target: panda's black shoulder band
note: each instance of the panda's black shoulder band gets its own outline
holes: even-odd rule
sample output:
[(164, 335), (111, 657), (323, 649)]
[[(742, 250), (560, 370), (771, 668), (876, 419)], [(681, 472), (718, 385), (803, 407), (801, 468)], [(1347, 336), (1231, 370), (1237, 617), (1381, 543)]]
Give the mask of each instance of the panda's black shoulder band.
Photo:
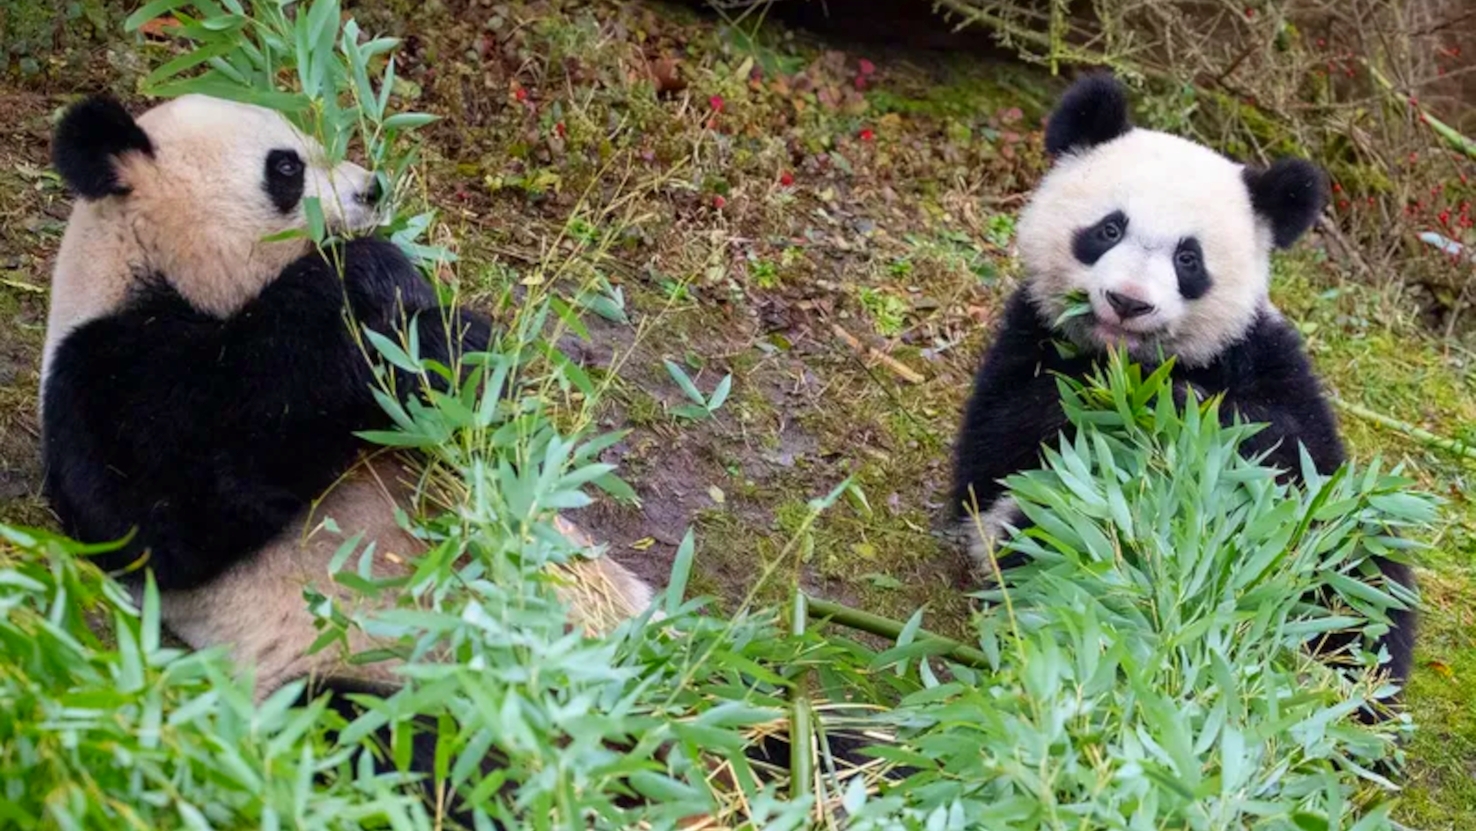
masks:
[(97, 94), (82, 100), (68, 109), (57, 124), (53, 142), (53, 163), (63, 179), (76, 194), (86, 199), (96, 199), (129, 192), (119, 178), (116, 164), (118, 157), (127, 152), (138, 152), (152, 156), (154, 148), (149, 138), (117, 99), (107, 94)]

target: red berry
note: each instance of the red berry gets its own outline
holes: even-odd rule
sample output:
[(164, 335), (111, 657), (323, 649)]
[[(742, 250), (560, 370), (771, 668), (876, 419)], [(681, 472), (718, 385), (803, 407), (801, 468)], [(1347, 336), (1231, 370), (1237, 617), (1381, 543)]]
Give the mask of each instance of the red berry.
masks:
[(1332, 186), (1332, 191), (1335, 193), (1342, 193), (1342, 186), (1338, 183), (1334, 182)]
[(867, 59), (862, 58), (858, 60), (859, 70), (861, 75), (866, 76), (872, 75), (875, 71), (875, 65)]
[(714, 95), (709, 98), (710, 107), (715, 111), (720, 112), (724, 109), (725, 103), (724, 99), (718, 95)]
[(712, 201), (713, 207), (720, 210), (726, 206), (726, 199), (721, 195), (714, 195)]
[(520, 102), (526, 101), (528, 97), (528, 93), (525, 88), (519, 87), (514, 92), (515, 99)]
[(1254, 8), (1245, 8), (1244, 12), (1247, 19), (1253, 19), (1256, 13)]
[(562, 137), (566, 136), (566, 128), (564, 122), (559, 122), (555, 124), (555, 131), (558, 136), (562, 138)]
[(863, 128), (859, 133), (859, 138), (863, 141), (869, 142), (873, 140), (875, 136), (874, 131), (870, 128)]
[(1339, 208), (1343, 210), (1347, 210), (1350, 206), (1350, 202), (1346, 199), (1339, 200)]
[(794, 184), (794, 178), (791, 172), (785, 171), (780, 176), (779, 181), (782, 186), (788, 187)]

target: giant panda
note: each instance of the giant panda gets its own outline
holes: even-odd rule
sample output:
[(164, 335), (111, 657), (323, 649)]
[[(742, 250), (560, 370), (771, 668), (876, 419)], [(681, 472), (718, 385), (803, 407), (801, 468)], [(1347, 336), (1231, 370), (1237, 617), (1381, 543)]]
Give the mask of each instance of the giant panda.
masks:
[[(350, 667), (339, 650), (308, 651), (320, 634), (303, 596), (308, 584), (346, 608), (356, 597), (330, 578), (329, 562), (346, 539), (362, 531), (361, 549), (374, 542), (376, 577), (403, 573), (424, 544), (396, 522), (396, 508), (409, 507), (416, 480), (403, 454), (370, 453), (354, 432), (388, 427), (387, 415), (372, 396), (376, 376), (350, 325), (363, 326), (397, 340), (407, 325), (417, 325), (422, 354), (452, 366), (459, 350), (485, 350), (493, 328), (480, 314), (442, 309), (433, 290), (395, 244), (364, 236), (320, 251), (303, 237), (280, 239), (283, 231), (306, 227), (304, 199), (319, 196), (329, 225), (346, 234), (376, 227), (381, 196), (369, 171), (347, 162), (329, 169), (321, 148), (275, 111), (193, 94), (161, 104), (134, 118), (111, 96), (90, 97), (66, 110), (54, 130), (53, 165), (77, 197), (54, 268), (41, 372), (44, 492), (67, 534), (85, 542), (130, 541), (96, 561), (138, 590), (142, 571), (127, 568), (143, 556), (159, 587), (163, 623), (192, 648), (225, 647), (239, 666), (253, 670), (258, 699), (297, 678), (311, 678), (316, 690), (383, 693), (393, 684), (393, 661)], [(572, 623), (602, 633), (651, 606), (652, 589), (614, 559), (571, 559), (561, 570)], [(414, 396), (419, 379), (396, 377), (396, 394)], [(560, 520), (573, 545), (589, 546), (579, 529)], [(362, 632), (353, 632), (352, 652), (373, 646)]]
[[(364, 236), (320, 252), (303, 239), (280, 239), (282, 232), (306, 227), (303, 199), (318, 195), (330, 226), (348, 235), (377, 226), (379, 194), (368, 171), (347, 162), (328, 169), (321, 148), (269, 109), (190, 94), (133, 116), (111, 96), (89, 97), (66, 110), (54, 131), (53, 165), (77, 197), (54, 269), (42, 369), (41, 421), (46, 495), (67, 534), (85, 542), (129, 541), (96, 561), (138, 591), (140, 557), (160, 588), (162, 621), (191, 648), (225, 647), (238, 666), (252, 671), (258, 700), (296, 679), (307, 678), (310, 697), (328, 692), (330, 706), (348, 718), (358, 713), (355, 695), (389, 695), (395, 688), (394, 661), (351, 666), (334, 649), (308, 653), (320, 633), (303, 597), (308, 584), (344, 608), (358, 598), (330, 578), (330, 562), (346, 539), (361, 532), (360, 549), (374, 542), (376, 576), (398, 575), (425, 544), (400, 527), (394, 515), (416, 495), (412, 459), (393, 453), (369, 453), (353, 433), (387, 426), (368, 357), (351, 336), (351, 322), (396, 338), (416, 325), (422, 354), (451, 366), (458, 352), (485, 349), (493, 333), (487, 318), (463, 309), (447, 310), (395, 244)], [(652, 610), (652, 587), (608, 556), (565, 562), (558, 587), (574, 624), (595, 635)], [(839, 729), (827, 735), (829, 753), (859, 764), (864, 739)], [(771, 763), (789, 755), (784, 737), (770, 734), (749, 751), (750, 758)], [(433, 771), (434, 737), (412, 738), (412, 772)], [(560, 517), (559, 528), (579, 549), (593, 546), (580, 529)], [(404, 398), (416, 393), (416, 379), (396, 376), (393, 389)], [(364, 632), (350, 632), (354, 654), (374, 647)], [(458, 804), (451, 816), (469, 828), (471, 816)]]
[[(1309, 161), (1284, 158), (1263, 169), (1240, 164), (1188, 139), (1131, 125), (1125, 91), (1109, 74), (1089, 74), (1071, 85), (1046, 123), (1045, 146), (1054, 163), (1018, 219), (1016, 237), (1024, 284), (1009, 298), (998, 332), (979, 366), (955, 445), (954, 476), (948, 507), (977, 565), (988, 570), (993, 547), (1006, 528), (1025, 528), (1026, 519), (1006, 493), (1001, 479), (1040, 463), (1042, 444), (1069, 430), (1057, 388), (1057, 375), (1082, 379), (1114, 344), (1146, 366), (1172, 355), (1176, 398), (1192, 388), (1200, 398), (1223, 394), (1222, 418), (1267, 424), (1242, 447), (1292, 478), (1301, 472), (1300, 451), (1304, 446), (1319, 473), (1330, 474), (1346, 460), (1337, 425), (1295, 328), (1273, 306), (1268, 295), (1271, 251), (1294, 244), (1312, 225), (1327, 199), (1324, 175)], [(1402, 687), (1411, 669), (1415, 620), (1414, 610), (1397, 610), (1380, 646), (1388, 650), (1387, 674)], [(1400, 562), (1381, 561), (1384, 577), (1413, 589), (1413, 572)], [(1070, 296), (1086, 293), (1091, 314), (1064, 317)], [(1068, 357), (1054, 345), (1058, 335), (1074, 347)], [(1005, 569), (1021, 562), (1017, 552), (999, 559)], [(1322, 649), (1339, 648), (1348, 639), (1328, 638)]]

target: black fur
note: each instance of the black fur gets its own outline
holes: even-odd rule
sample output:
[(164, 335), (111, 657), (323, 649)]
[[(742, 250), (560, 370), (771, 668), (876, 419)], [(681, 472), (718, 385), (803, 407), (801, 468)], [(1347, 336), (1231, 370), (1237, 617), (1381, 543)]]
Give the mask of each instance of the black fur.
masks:
[(1197, 238), (1189, 237), (1179, 242), (1175, 252), (1174, 262), (1180, 295), (1186, 300), (1195, 300), (1204, 296), (1213, 284), (1205, 263), (1202, 247)]
[(1246, 167), (1242, 175), (1250, 192), (1253, 209), (1271, 224), (1275, 246), (1282, 248), (1288, 248), (1311, 227), (1328, 199), (1326, 178), (1320, 169), (1310, 162), (1300, 159), (1280, 159), (1264, 170)]
[[(1062, 357), (1024, 288), (1010, 299), (1001, 330), (981, 363), (956, 446), (955, 477), (950, 502), (952, 522), (962, 522), (976, 510), (985, 512), (1004, 491), (1000, 479), (1040, 464), (1042, 444), (1072, 433), (1060, 403), (1056, 373), (1080, 379), (1088, 375), (1099, 356)], [(1227, 424), (1238, 413), (1242, 420), (1269, 425), (1242, 445), (1248, 456), (1266, 453), (1265, 462), (1281, 469), (1286, 477), (1300, 477), (1299, 445), (1304, 445), (1319, 473), (1329, 474), (1344, 463), (1345, 453), (1332, 412), (1323, 395), (1296, 331), (1284, 321), (1263, 313), (1242, 338), (1210, 365), (1198, 368), (1175, 367), (1173, 377), (1180, 390), (1191, 384), (1200, 395), (1225, 393), (1221, 415)], [(1402, 687), (1411, 669), (1415, 620), (1413, 611), (1398, 611), (1392, 614), (1393, 626), (1382, 642), (1391, 655), (1387, 670)], [(1380, 564), (1387, 577), (1412, 588), (1413, 572), (1403, 564), (1385, 561)], [(1326, 638), (1320, 650), (1332, 651), (1348, 641)], [(1021, 561), (1014, 555), (1001, 559), (1005, 569)], [(1021, 528), (1025, 518), (1017, 513), (1013, 524)]]
[(1129, 220), (1123, 211), (1117, 210), (1105, 216), (1092, 226), (1078, 229), (1073, 235), (1072, 248), (1074, 257), (1084, 265), (1092, 265), (1125, 238)]
[(1109, 74), (1100, 72), (1087, 75), (1076, 81), (1064, 94), (1060, 102), (1048, 121), (1045, 134), (1045, 148), (1052, 157), (1088, 149), (1122, 136), (1132, 129), (1129, 116), (1127, 95), (1119, 82)]
[[(87, 542), (117, 541), (137, 525), (137, 533), (123, 549), (98, 557), (101, 568), (120, 569), (146, 552), (161, 588), (184, 589), (205, 583), (276, 536), (355, 460), (361, 446), (353, 432), (383, 426), (388, 420), (372, 396), (373, 374), (345, 323), (345, 295), (360, 323), (384, 334), (399, 330), (399, 304), (418, 316), (422, 355), (447, 361), (451, 350), (434, 292), (394, 244), (376, 240), (355, 240), (331, 251), (343, 260), (345, 278), (340, 282), (335, 266), (315, 252), (297, 261), (239, 312), (224, 321), (194, 309), (160, 277), (147, 280), (122, 310), (81, 326), (61, 343), (46, 383), (43, 434), (47, 494), (68, 534)], [(491, 336), (490, 323), (464, 312), (458, 320), (466, 349), (484, 349)], [(396, 390), (407, 395), (416, 384), (397, 377)]]
[(298, 154), (291, 149), (274, 149), (267, 154), (264, 165), (263, 178), (263, 188), (279, 212), (286, 215), (293, 210), (302, 198), (305, 188), (305, 166)]
[(67, 110), (55, 129), (53, 145), (53, 163), (62, 178), (73, 192), (86, 199), (99, 199), (111, 195), (127, 194), (128, 189), (118, 178), (116, 163), (119, 156), (131, 151), (153, 156), (153, 145), (149, 138), (117, 100), (107, 95), (98, 95), (83, 100)]

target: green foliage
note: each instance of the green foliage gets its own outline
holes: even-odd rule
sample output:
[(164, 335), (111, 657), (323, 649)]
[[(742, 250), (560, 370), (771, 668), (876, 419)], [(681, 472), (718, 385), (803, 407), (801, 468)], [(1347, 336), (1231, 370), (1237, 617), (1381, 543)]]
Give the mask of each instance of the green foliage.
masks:
[(680, 418), (695, 420), (710, 419), (726, 401), (731, 391), (732, 375), (728, 373), (718, 384), (710, 397), (703, 394), (679, 364), (666, 358), (664, 365), (668, 373), (692, 403), (674, 408), (672, 412)]
[(985, 237), (991, 244), (998, 248), (1005, 248), (1013, 239), (1015, 232), (1015, 221), (1013, 217), (1007, 214), (996, 214), (990, 217), (985, 229)]
[(1387, 626), (1388, 612), (1413, 598), (1379, 581), (1370, 553), (1400, 558), (1413, 544), (1393, 536), (1395, 529), (1429, 523), (1433, 504), (1376, 466), (1321, 476), (1305, 461), (1306, 486), (1289, 486), (1236, 450), (1254, 427), (1220, 425), (1216, 401), (1177, 409), (1167, 366), (1147, 377), (1115, 355), (1105, 374), (1085, 384), (1062, 381), (1065, 409), (1077, 432), (1047, 453), (1044, 468), (1009, 478), (1009, 490), (1035, 526), (1011, 539), (1006, 548), (1030, 555), (1030, 562), (983, 596), (994, 604), (979, 620), (979, 647), (990, 659), (984, 670), (953, 664), (947, 683), (923, 674), (924, 688), (904, 699), (894, 718), (918, 731), (886, 756), (923, 768), (897, 793), (859, 807), (857, 828), (884, 827), (881, 818), (915, 828), (1389, 828), (1387, 782), (1375, 771), (1399, 766), (1394, 736), (1409, 728), (1403, 718), (1370, 728), (1351, 718), (1360, 705), (1389, 693), (1369, 679), (1378, 657), (1357, 648), (1324, 665), (1305, 649), (1309, 640), (1334, 631), (1356, 631), (1369, 644)]
[(862, 306), (872, 318), (877, 332), (888, 337), (896, 336), (903, 330), (909, 306), (904, 299), (869, 287), (862, 287), (859, 293), (859, 299)]
[(246, 681), (232, 679), (232, 670), (217, 652), (188, 653), (161, 645), (158, 595), (150, 581), (138, 609), (126, 592), (83, 559), (89, 549), (44, 532), (0, 527), (0, 735), (0, 826), (17, 829), (272, 827), (345, 829), (392, 822), (408, 828), (414, 814), (424, 814), (414, 798), (395, 791), (395, 782), (367, 774), (334, 777), (333, 772), (353, 773), (346, 759), (354, 744), (331, 748), (318, 737), (330, 719), (321, 703), (301, 710), (291, 706), (302, 686), (295, 683), (255, 706)]
[[(1235, 451), (1253, 427), (1220, 427), (1213, 403), (1176, 410), (1165, 370), (1148, 377), (1116, 360), (1102, 380), (1062, 388), (1077, 435), (1048, 454), (1045, 468), (1012, 478), (1011, 491), (1037, 526), (1009, 543), (1035, 559), (986, 597), (996, 604), (980, 619), (977, 651), (921, 632), (922, 615), (888, 629), (897, 645), (881, 654), (800, 626), (783, 633), (772, 613), (720, 619), (682, 597), (695, 548), (690, 533), (680, 549), (660, 628), (633, 621), (603, 641), (569, 633), (546, 566), (572, 554), (550, 525), (553, 512), (587, 503), (581, 487), (612, 472), (592, 459), (616, 437), (577, 441), (562, 436), (524, 383), (547, 309), (529, 316), (496, 350), (470, 359), (478, 382), (426, 406), (390, 407), (398, 429), (385, 440), (423, 447), (467, 492), (457, 510), (423, 525), (436, 543), (397, 590), (399, 607), (329, 624), (363, 626), (402, 645), (407, 687), (327, 743), (321, 709), (296, 710), (285, 692), (256, 711), (212, 657), (159, 650), (156, 600), (135, 621), (115, 586), (72, 561), (62, 542), (11, 535), (27, 555), (3, 573), (6, 701), (19, 701), (6, 734), (33, 736), (0, 757), (9, 781), (26, 781), (25, 816), (52, 809), (35, 782), (86, 788), (75, 797), (77, 811), (204, 812), (224, 823), (250, 823), (290, 798), (300, 827), (325, 827), (395, 812), (401, 827), (428, 827), (420, 805), (343, 761), (347, 750), (381, 724), (423, 716), (440, 725), (441, 779), (508, 823), (541, 827), (673, 825), (683, 816), (742, 809), (754, 827), (800, 828), (817, 795), (781, 796), (782, 775), (761, 781), (740, 754), (751, 728), (780, 716), (784, 690), (810, 670), (827, 696), (900, 703), (888, 716), (903, 738), (874, 752), (920, 771), (879, 795), (866, 795), (866, 778), (827, 769), (816, 776), (856, 828), (1389, 828), (1377, 765), (1398, 765), (1391, 737), (1407, 725), (1360, 726), (1350, 715), (1374, 694), (1366, 670), (1377, 657), (1357, 650), (1342, 671), (1312, 660), (1302, 648), (1310, 637), (1339, 628), (1375, 636), (1400, 598), (1365, 579), (1368, 552), (1402, 555), (1391, 529), (1429, 520), (1430, 505), (1396, 477), (1349, 469), (1291, 488)], [(714, 752), (734, 761), (742, 801), (735, 804), (709, 781), (703, 760)], [(102, 650), (77, 611), (99, 603), (116, 618), (117, 649)], [(386, 359), (410, 371), (440, 372), (413, 347), (381, 343)], [(259, 791), (265, 768), (290, 783), (314, 770), (328, 775), (317, 787)], [(155, 778), (199, 786), (147, 799)], [(809, 507), (810, 521), (849, 489), (847, 481)], [(484, 779), (475, 764), (493, 751), (506, 767)], [(631, 810), (615, 803), (630, 788), (652, 802)], [(1339, 600), (1329, 608), (1306, 601), (1320, 590)], [(520, 783), (512, 796), (496, 793), (504, 782)]]
[(23, 78), (44, 73), (48, 68), (61, 64), (67, 48), (84, 48), (105, 39), (124, 10), (118, 0), (70, 0), (66, 2), (51, 0), (11, 0), (0, 7), (0, 71), (15, 70)]
[[(144, 79), (143, 92), (164, 97), (201, 93), (281, 111), (299, 129), (321, 142), (330, 165), (345, 160), (353, 138), (361, 139), (370, 168), (379, 176), (395, 219), (386, 230), (412, 257), (424, 262), (450, 260), (449, 251), (415, 243), (431, 222), (431, 214), (403, 217), (393, 210), (403, 196), (406, 176), (418, 158), (418, 147), (408, 140), (417, 129), (436, 120), (434, 116), (417, 112), (391, 112), (390, 102), (396, 84), (392, 52), (399, 42), (392, 38), (365, 38), (354, 19), (341, 24), (340, 0), (255, 0), (248, 9), (238, 0), (226, 0), (221, 4), (183, 0), (152, 0), (129, 16), (124, 27), (131, 32), (168, 13), (181, 24), (168, 30), (191, 44), (193, 48), (158, 67)], [(310, 219), (309, 236), (320, 245), (328, 240), (317, 198), (309, 197), (304, 205)], [(279, 88), (279, 78), (291, 74), (297, 86), (289, 92)]]

